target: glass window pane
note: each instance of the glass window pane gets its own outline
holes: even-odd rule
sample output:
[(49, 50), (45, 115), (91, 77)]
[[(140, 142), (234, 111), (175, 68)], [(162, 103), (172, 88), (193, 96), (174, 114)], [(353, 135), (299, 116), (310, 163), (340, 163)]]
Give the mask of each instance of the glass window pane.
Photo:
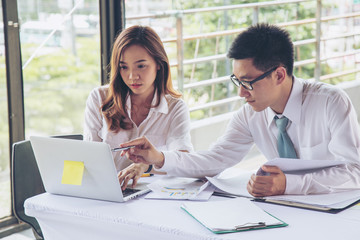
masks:
[[(316, 1), (306, 1), (299, 3), (278, 4), (265, 6), (260, 3), (265, 1), (246, 1), (258, 5), (258, 7), (245, 6), (244, 1), (212, 1), (208, 0), (198, 1), (169, 1), (153, 0), (151, 1), (125, 1), (126, 12), (126, 27), (136, 24), (148, 25), (154, 28), (162, 39), (172, 65), (171, 71), (174, 84), (178, 89), (182, 89), (183, 97), (189, 108), (191, 119), (195, 121), (237, 110), (244, 103), (238, 96), (238, 89), (231, 84), (229, 77), (232, 73), (231, 60), (225, 57), (228, 49), (234, 38), (245, 28), (257, 22), (264, 22), (284, 25), (295, 41), (315, 39), (315, 24), (303, 20), (315, 19), (316, 10)], [(298, 61), (312, 59), (315, 55), (315, 44), (311, 43), (303, 45)], [(306, 78), (313, 77), (314, 67), (308, 64), (302, 68), (297, 76)], [(183, 39), (182, 44), (177, 44), (177, 39)], [(273, 13), (275, 10), (279, 13), (275, 17)], [(223, 6), (229, 6), (228, 10), (224, 10)], [(292, 24), (297, 21), (303, 24)], [(178, 61), (183, 63), (177, 65)]]
[[(10, 187), (9, 148), (9, 140), (8, 117), (7, 95), (6, 76), (5, 61), (4, 40), (3, 23), (1, 20), (0, 24), (0, 218), (11, 215), (11, 202)], [(2, 6), (0, 6), (0, 16), (2, 21)]]
[(18, 0), (19, 17), (21, 21), (21, 29), (20, 33), (23, 69), (25, 112), (25, 130), (26, 138), (32, 135), (54, 135), (82, 133), (83, 129), (83, 115), (88, 94), (95, 86), (100, 85), (100, 46), (98, 0), (38, 0), (35, 4), (27, 0)]

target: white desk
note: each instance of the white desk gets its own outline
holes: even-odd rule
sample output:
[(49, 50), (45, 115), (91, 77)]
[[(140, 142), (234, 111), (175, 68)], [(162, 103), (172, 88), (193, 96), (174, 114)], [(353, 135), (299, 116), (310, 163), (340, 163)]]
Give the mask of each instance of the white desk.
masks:
[[(45, 193), (26, 200), (24, 205), (26, 214), (34, 217), (38, 220), (46, 240), (65, 239), (122, 239), (126, 240), (135, 239), (141, 240), (146, 239), (182, 240), (213, 239), (244, 239), (248, 240), (281, 239), (301, 240), (312, 239), (320, 239), (333, 240), (344, 239), (348, 240), (360, 238), (360, 206), (353, 207), (337, 214), (333, 214), (263, 203), (255, 203), (260, 207), (289, 224), (288, 227), (216, 235), (209, 231), (179, 207), (183, 201), (169, 200), (149, 200), (142, 198), (133, 199), (125, 203), (117, 203), (61, 196)], [(227, 198), (213, 197), (209, 200), (225, 200)]]

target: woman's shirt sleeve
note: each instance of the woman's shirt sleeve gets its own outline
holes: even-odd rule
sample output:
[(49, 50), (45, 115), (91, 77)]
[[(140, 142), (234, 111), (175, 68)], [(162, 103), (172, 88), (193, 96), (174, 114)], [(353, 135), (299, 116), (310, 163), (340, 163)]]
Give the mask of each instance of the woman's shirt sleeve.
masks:
[(95, 88), (97, 89), (92, 90), (86, 102), (86, 105), (84, 117), (84, 130), (83, 134), (84, 136), (84, 140), (89, 141), (102, 141), (98, 133), (102, 129), (103, 125), (103, 117), (100, 110), (102, 102), (101, 92), (100, 92), (99, 88)]

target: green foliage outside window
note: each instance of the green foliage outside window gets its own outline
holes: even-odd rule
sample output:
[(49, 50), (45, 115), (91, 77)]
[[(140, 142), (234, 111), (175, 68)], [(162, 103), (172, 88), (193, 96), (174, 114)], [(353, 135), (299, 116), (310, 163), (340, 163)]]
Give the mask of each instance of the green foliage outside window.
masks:
[[(25, 99), (25, 109), (26, 129), (32, 132), (45, 133), (49, 135), (76, 133), (82, 133), (83, 118), (83, 114), (85, 107), (85, 101), (91, 89), (100, 84), (99, 53), (99, 40), (94, 37), (92, 38), (79, 38), (76, 40), (77, 44), (77, 56), (74, 56), (69, 50), (60, 48), (54, 51), (49, 54), (45, 54), (34, 58), (31, 63), (24, 71), (25, 87), (24, 91)], [(27, 59), (29, 54), (33, 52), (33, 47), (30, 43), (22, 46), (23, 54), (23, 59)]]
[[(225, 11), (220, 11), (185, 15), (183, 19), (184, 31), (184, 35), (193, 35), (233, 29), (244, 29), (253, 24), (254, 9), (250, 8)], [(310, 3), (292, 4), (287, 4), (279, 6), (271, 6), (264, 8), (259, 8), (258, 21), (274, 24), (306, 19), (315, 18), (316, 2), (308, 2)], [(189, 107), (237, 95), (237, 89), (232, 86), (230, 82), (216, 85), (188, 90), (184, 91), (184, 97), (187, 102)], [(227, 60), (216, 61), (210, 62), (195, 65), (195, 72), (191, 79), (192, 65), (186, 65), (184, 71), (184, 84), (213, 78), (230, 75), (232, 70), (231, 61)], [(197, 40), (200, 41), (197, 57), (204, 57), (213, 55), (226, 53), (235, 35), (218, 37), (219, 39), (213, 38)], [(315, 38), (315, 24), (305, 24), (301, 25), (291, 26), (286, 28), (291, 34), (293, 41)], [(195, 111), (191, 113), (191, 119), (195, 120), (235, 110), (239, 107), (238, 104), (230, 104), (227, 106), (217, 107), (212, 109)], [(202, 7), (210, 7), (219, 6), (223, 4), (239, 4), (239, 1), (197, 1), (183, 1), (177, 8), (184, 9), (190, 9)], [(315, 44), (309, 44), (295, 48), (295, 59), (298, 61), (315, 57)], [(294, 69), (294, 74), (299, 77), (307, 79), (314, 77), (314, 65), (307, 65)], [(184, 59), (190, 59), (194, 58), (197, 41), (193, 40), (184, 42)], [(242, 1), (241, 4), (258, 2), (260, 1)], [(218, 39), (218, 45), (215, 43)]]

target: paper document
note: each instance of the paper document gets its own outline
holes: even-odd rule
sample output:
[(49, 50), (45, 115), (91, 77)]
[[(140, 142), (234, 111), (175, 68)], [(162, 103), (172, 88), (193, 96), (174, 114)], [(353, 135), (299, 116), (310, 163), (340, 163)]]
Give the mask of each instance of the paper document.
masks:
[(244, 171), (240, 169), (239, 170), (237, 175), (232, 174), (232, 176), (228, 178), (224, 175), (223, 175), (216, 177), (206, 177), (209, 182), (217, 188), (227, 193), (234, 194), (232, 195), (247, 197), (252, 198), (253, 196), (249, 194), (246, 187), (251, 175), (255, 172), (251, 171)]
[[(246, 171), (239, 169), (233, 168), (233, 171), (226, 171), (226, 170), (222, 173), (215, 177), (207, 177), (208, 181), (216, 187), (221, 190), (235, 195), (248, 197), (252, 197), (248, 192), (246, 188), (248, 182), (252, 174), (253, 174), (257, 171)], [(265, 163), (265, 165), (273, 166), (277, 166), (285, 173), (291, 172), (293, 174), (297, 171), (306, 171), (317, 170), (320, 168), (324, 168), (344, 164), (346, 163), (342, 161), (328, 160), (306, 160), (283, 158), (275, 158)]]
[[(212, 194), (214, 189), (212, 187), (208, 188), (209, 183), (205, 180), (195, 178), (175, 177), (165, 176), (159, 179), (148, 185), (148, 188), (152, 190), (152, 193), (148, 194), (145, 198), (168, 199), (178, 199), (201, 200), (208, 200)], [(204, 191), (204, 194), (201, 193)]]
[(268, 214), (248, 199), (242, 198), (238, 198), (230, 200), (222, 201), (198, 202), (191, 202), (185, 203), (180, 207), (184, 210), (199, 222), (211, 231), (215, 233), (223, 233), (241, 231), (258, 229), (267, 228), (287, 226), (287, 224), (280, 220)]
[(276, 166), (280, 168), (283, 172), (299, 171), (310, 170), (317, 170), (321, 168), (324, 168), (331, 167), (339, 165), (346, 164), (346, 162), (338, 160), (309, 160), (301, 159), (281, 158), (275, 158), (265, 163), (264, 165), (272, 166)]
[[(326, 194), (296, 195), (288, 195), (272, 196), (261, 198), (255, 198), (257, 201), (267, 202), (316, 210), (334, 212), (340, 211), (360, 200), (360, 190), (351, 190), (342, 192)], [(216, 193), (217, 191), (228, 193), (228, 195), (240, 196), (250, 198), (254, 198), (252, 195), (249, 194), (246, 188), (250, 177), (256, 171), (246, 171), (239, 169), (233, 168), (232, 171), (227, 171), (231, 174), (225, 174), (225, 171), (222, 173), (215, 177), (207, 177), (208, 181), (217, 188)], [(264, 164), (269, 165), (277, 166), (286, 173), (290, 171), (293, 175), (297, 171), (305, 171), (317, 170), (320, 168), (335, 166), (346, 163), (341, 161), (315, 160), (304, 160), (294, 159), (276, 158)]]

